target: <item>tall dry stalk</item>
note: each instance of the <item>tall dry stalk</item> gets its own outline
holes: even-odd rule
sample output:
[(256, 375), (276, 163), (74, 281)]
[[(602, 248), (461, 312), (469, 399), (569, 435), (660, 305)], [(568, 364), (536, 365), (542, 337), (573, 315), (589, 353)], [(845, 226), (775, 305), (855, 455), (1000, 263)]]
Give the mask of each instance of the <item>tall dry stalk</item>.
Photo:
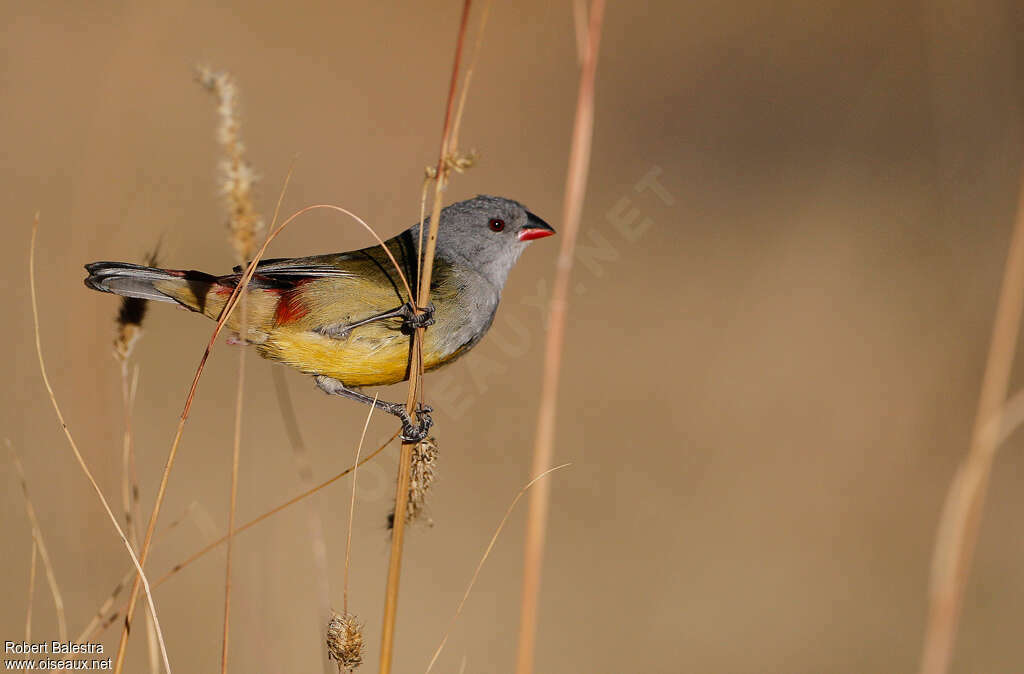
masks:
[(348, 524), (348, 529), (346, 539), (345, 560), (343, 580), (343, 612), (348, 615), (348, 601), (352, 543), (357, 481), (361, 452), (370, 420), (378, 399), (375, 394), (373, 404), (370, 408), (361, 435), (352, 469), (352, 483)]
[[(221, 664), (221, 674), (226, 674), (228, 660), (231, 606), (232, 576), (232, 568), (240, 460), (241, 439), (245, 377), (246, 349), (240, 348), (236, 390), (235, 420), (233, 438), (227, 546), (225, 566), (225, 578)], [(242, 317), (240, 324), (240, 334), (247, 335), (247, 328), (244, 317), (246, 309), (244, 293), (240, 302)]]
[[(593, 0), (591, 5), (568, 168), (563, 211), (563, 232), (548, 315), (542, 388), (540, 397), (532, 469), (532, 474), (539, 475), (548, 469), (552, 462), (557, 414), (557, 401), (573, 258), (578, 234), (589, 166), (594, 116), (594, 84), (604, 8), (604, 0)], [(533, 670), (540, 583), (550, 495), (550, 483), (545, 481), (531, 492), (525, 540), (524, 565), (516, 674), (530, 674)]]
[(145, 587), (147, 602), (155, 624), (162, 657), (166, 671), (170, 674), (171, 670), (161, 629), (148, 581), (143, 571), (142, 564), (136, 555), (131, 544), (119, 524), (108, 502), (85, 461), (66, 423), (47, 374), (41, 346), (38, 305), (35, 278), (35, 246), (40, 218), (37, 212), (33, 223), (29, 255), (29, 268), (30, 294), (33, 317), (34, 333), (37, 358), (41, 376), (48, 393), (52, 406), (77, 462), (93, 488), (122, 542), (126, 548), (138, 572), (136, 588), (139, 582)]
[(30, 572), (28, 587), (28, 594), (25, 625), (25, 642), (30, 643), (32, 630), (32, 616), (33, 612), (35, 584), (37, 567), (38, 546), (33, 535), (31, 551)]
[[(309, 450), (303, 439), (298, 420), (283, 368), (271, 366), (271, 372), (276, 398), (301, 485), (308, 490), (314, 487), (314, 475)], [(318, 611), (318, 625), (330, 620), (332, 614), (330, 599), (330, 584), (326, 537), (322, 518), (316, 500), (308, 500), (306, 506), (306, 516), (314, 569)], [(323, 660), (324, 674), (331, 674), (333, 668), (328, 658)], [(321, 501), (320, 507), (325, 507), (325, 501)]]
[(349, 612), (348, 594), (351, 563), (352, 539), (357, 489), (358, 468), (362, 449), (371, 417), (377, 401), (375, 395), (374, 404), (370, 406), (357, 448), (355, 460), (352, 470), (352, 482), (345, 555), (345, 561), (343, 583), (343, 609), (341, 614), (331, 612), (327, 630), (327, 642), (329, 657), (337, 662), (339, 672), (343, 669), (351, 672), (362, 664), (364, 641), (362, 631), (362, 625), (354, 614)]
[[(455, 622), (460, 615), (486, 561), (510, 516), (521, 498), (529, 490), (539, 481), (554, 472), (570, 465), (569, 462), (549, 469), (530, 480), (527, 484), (523, 486), (513, 499), (499, 523), (473, 573), (469, 583), (458, 605), (454, 614), (450, 620), (443, 637), (427, 667), (425, 674), (429, 674), (444, 648), (450, 635), (451, 630)], [(465, 657), (461, 667), (465, 668)]]
[[(124, 512), (125, 528), (131, 545), (138, 555), (139, 547), (137, 522), (140, 516), (140, 492), (138, 482), (132, 420), (139, 373), (138, 365), (130, 371), (129, 365), (135, 346), (142, 335), (142, 327), (148, 308), (148, 300), (122, 296), (116, 320), (117, 329), (114, 344), (114, 355), (119, 365), (123, 414), (124, 418), (122, 440), (122, 507)], [(150, 673), (157, 674), (160, 668), (160, 662), (156, 631), (152, 616), (146, 613), (146, 631)], [(146, 256), (144, 264), (155, 267), (158, 263), (159, 243), (154, 250)]]
[[(127, 570), (95, 612), (91, 620), (75, 639), (75, 644), (81, 644), (95, 636), (100, 629), (106, 629), (112, 621), (116, 619), (118, 613), (110, 614), (110, 610), (119, 595), (129, 584), (135, 572), (134, 566)], [(183, 521), (191, 516), (197, 503), (193, 502), (186, 508), (184, 513), (179, 518), (168, 525), (154, 538), (154, 545), (159, 542), (162, 537), (171, 531)], [(154, 589), (159, 584), (153, 584)]]
[[(289, 507), (311, 496), (345, 476), (353, 473), (356, 467), (364, 465), (378, 456), (394, 440), (399, 436), (397, 431), (373, 452), (360, 460), (357, 464), (352, 466), (333, 476), (327, 480), (293, 497), (256, 517), (235, 529), (235, 536)], [(176, 565), (167, 573), (156, 581), (154, 586), (158, 587), (175, 574), (179, 572), (206, 554), (227, 541), (228, 537), (226, 535), (214, 541)]]
[(1019, 332), (1024, 296), (1024, 182), (1022, 184), (1017, 216), (1003, 277), (977, 411), (972, 432), (970, 447), (951, 484), (940, 521), (932, 565), (929, 612), (920, 668), (921, 674), (944, 674), (951, 666), (957, 628), (982, 514), (993, 461), (1000, 438), (1002, 419)]
[[(373, 452), (359, 460), (358, 464), (351, 466), (309, 489), (302, 492), (236, 528), (234, 534), (236, 536), (289, 507), (312, 496), (333, 483), (354, 472), (357, 466), (363, 466), (381, 454), (398, 436), (400, 429), (381, 444)], [(127, 609), (127, 603), (111, 615), (109, 611), (121, 589), (125, 586), (135, 573), (134, 569), (129, 569), (125, 576), (99, 609), (93, 619), (78, 638), (77, 643), (81, 643), (88, 639), (93, 638), (101, 631), (107, 628), (120, 612)], [(153, 583), (152, 587), (157, 588), (190, 565), (227, 541), (229, 536), (225, 535), (208, 544), (182, 561), (176, 564), (166, 573)], [(174, 522), (154, 537), (154, 544), (178, 523)]]
[[(241, 139), (241, 126), (238, 108), (238, 86), (233, 76), (226, 72), (216, 72), (202, 66), (198, 70), (198, 81), (218, 98), (218, 138), (225, 155), (221, 163), (221, 190), (226, 198), (230, 239), (238, 263), (243, 266), (251, 259), (255, 251), (257, 235), (263, 231), (263, 221), (255, 207), (252, 196), (252, 187), (255, 181), (254, 172), (244, 156), (245, 147)], [(228, 540), (226, 557), (221, 666), (221, 673), (226, 674), (229, 644), (232, 582), (233, 542), (237, 503), (245, 377), (246, 351), (243, 347), (239, 352), (239, 364), (237, 372), (235, 416), (229, 506)], [(248, 337), (248, 327), (246, 323), (246, 292), (240, 295), (241, 316), (239, 330), (243, 344)]]
[(67, 634), (66, 617), (63, 600), (49, 554), (44, 541), (41, 528), (32, 502), (29, 493), (28, 481), (19, 457), (9, 439), (4, 439), (19, 479), (27, 516), (31, 527), (33, 546), (28, 615), (26, 621), (26, 632), (30, 633), (32, 598), (32, 589), (34, 585), (36, 559), (37, 551), (39, 557), (42, 561), (54, 604), (58, 627), (58, 634), (62, 640), (66, 640)]
[[(385, 596), (379, 670), (381, 674), (389, 674), (391, 670), (405, 524), (413, 447), (416, 443), (403, 441), (399, 459), (394, 508), (395, 512)], [(442, 193), (446, 180), (453, 111), (460, 62), (471, 4), (471, 0), (464, 0), (447, 100), (437, 168), (432, 215), (425, 248), (418, 251), (423, 262), (419, 274), (417, 307), (429, 306), (430, 288), (442, 201)], [(407, 412), (414, 416), (422, 379), (422, 327), (414, 331), (410, 353), (410, 371), (407, 404)]]
[[(137, 387), (139, 370), (136, 365), (130, 378), (128, 372), (128, 358), (132, 350), (130, 343), (125, 350), (117, 349), (115, 353), (120, 361), (120, 368), (124, 424), (122, 450), (122, 505), (129, 542), (138, 555), (139, 547), (137, 522), (140, 516), (139, 491), (132, 424), (132, 418)], [(160, 663), (156, 631), (152, 616), (147, 612), (145, 621), (150, 673), (159, 674)], [(124, 334), (125, 324), (119, 322), (119, 333)], [(151, 266), (155, 266), (155, 261), (146, 261)], [(125, 304), (132, 298), (125, 298)], [(146, 300), (135, 300), (142, 303)], [(117, 344), (121, 345), (120, 339)]]

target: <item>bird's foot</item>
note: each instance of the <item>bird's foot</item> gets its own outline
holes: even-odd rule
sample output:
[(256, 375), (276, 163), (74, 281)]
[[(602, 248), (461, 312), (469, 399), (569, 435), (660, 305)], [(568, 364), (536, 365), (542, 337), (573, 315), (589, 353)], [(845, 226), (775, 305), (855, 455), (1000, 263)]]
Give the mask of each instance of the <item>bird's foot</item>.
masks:
[(387, 413), (399, 418), (402, 423), (401, 439), (405, 442), (418, 442), (424, 439), (433, 425), (433, 421), (430, 415), (434, 408), (422, 403), (415, 409), (416, 421), (414, 422), (404, 403), (381, 401), (349, 388), (340, 381), (324, 375), (315, 375), (314, 379), (318, 387), (326, 393), (333, 395), (337, 395), (371, 405)]
[(430, 429), (433, 425), (433, 421), (430, 413), (434, 410), (428, 405), (420, 404), (415, 411), (416, 419), (415, 424), (404, 406), (395, 402), (395, 409), (389, 411), (402, 421), (402, 426), (401, 439), (405, 442), (419, 442), (426, 438)]
[(434, 313), (434, 305), (431, 303), (421, 309), (422, 313), (417, 313), (416, 307), (410, 302), (405, 304), (400, 308), (400, 313), (403, 318), (403, 331), (410, 333), (419, 328), (425, 328), (435, 324)]

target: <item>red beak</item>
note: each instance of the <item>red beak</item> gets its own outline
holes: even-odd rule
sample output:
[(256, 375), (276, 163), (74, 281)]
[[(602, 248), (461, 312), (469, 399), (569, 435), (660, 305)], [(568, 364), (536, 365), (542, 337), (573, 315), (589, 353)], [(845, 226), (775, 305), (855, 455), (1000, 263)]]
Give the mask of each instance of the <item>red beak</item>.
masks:
[(555, 234), (555, 230), (539, 217), (528, 211), (527, 212), (527, 226), (520, 230), (517, 237), (519, 241), (528, 241), (547, 237)]
[(530, 228), (524, 228), (518, 235), (518, 241), (528, 241), (547, 237), (552, 235), (556, 232), (550, 229)]

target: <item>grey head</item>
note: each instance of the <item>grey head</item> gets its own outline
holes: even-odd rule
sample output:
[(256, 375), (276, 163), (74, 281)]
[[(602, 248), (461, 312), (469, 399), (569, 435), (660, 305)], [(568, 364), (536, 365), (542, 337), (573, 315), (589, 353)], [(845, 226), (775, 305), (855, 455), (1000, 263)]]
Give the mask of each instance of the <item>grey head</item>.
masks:
[[(530, 241), (555, 234), (554, 229), (518, 202), (500, 197), (480, 195), (475, 198), (453, 204), (443, 209), (438, 232), (437, 255), (454, 264), (474, 269), (491, 282), (500, 294), (510, 271)], [(418, 237), (419, 224), (409, 229), (414, 238)]]

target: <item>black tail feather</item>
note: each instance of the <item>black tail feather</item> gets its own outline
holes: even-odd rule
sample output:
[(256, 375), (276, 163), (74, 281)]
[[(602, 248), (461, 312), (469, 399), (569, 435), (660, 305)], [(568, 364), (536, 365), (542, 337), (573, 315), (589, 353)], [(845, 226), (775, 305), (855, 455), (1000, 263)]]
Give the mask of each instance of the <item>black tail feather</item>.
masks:
[(94, 290), (111, 293), (123, 296), (156, 301), (175, 302), (176, 300), (157, 290), (154, 284), (163, 281), (190, 281), (213, 282), (216, 278), (203, 272), (168, 270), (121, 262), (100, 261), (84, 265), (89, 275), (84, 281), (85, 285)]

